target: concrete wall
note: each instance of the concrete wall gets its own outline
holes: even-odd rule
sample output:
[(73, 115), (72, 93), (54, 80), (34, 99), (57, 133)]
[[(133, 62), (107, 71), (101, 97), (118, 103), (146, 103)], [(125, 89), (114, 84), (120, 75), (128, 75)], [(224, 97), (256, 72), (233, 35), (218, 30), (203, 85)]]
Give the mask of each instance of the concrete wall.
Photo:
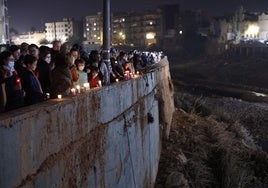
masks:
[[(1, 145), (0, 156), (0, 188), (13, 187), (88, 187), (153, 187), (157, 172), (161, 148), (161, 128), (167, 136), (174, 108), (172, 87), (167, 59), (163, 59), (153, 71), (131, 80), (118, 83), (75, 96), (63, 99), (56, 99), (0, 115), (0, 141)], [(153, 116), (148, 122), (148, 112)]]

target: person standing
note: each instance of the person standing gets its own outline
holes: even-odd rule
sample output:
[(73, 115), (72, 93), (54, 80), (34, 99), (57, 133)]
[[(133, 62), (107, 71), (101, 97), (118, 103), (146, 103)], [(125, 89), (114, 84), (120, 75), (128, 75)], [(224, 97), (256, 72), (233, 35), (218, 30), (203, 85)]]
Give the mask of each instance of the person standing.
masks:
[(24, 104), (23, 96), (24, 94), (21, 84), (21, 80), (16, 71), (14, 68), (14, 60), (13, 56), (11, 52), (5, 51), (0, 54), (0, 86), (1, 84), (0, 91), (0, 111), (6, 111), (15, 109), (23, 106)]
[(35, 74), (35, 72), (37, 65), (37, 58), (31, 55), (26, 55), (24, 58), (24, 64), (26, 65), (27, 69), (27, 70), (23, 76), (22, 79), (22, 86), (25, 92), (26, 92), (25, 101), (25, 106), (30, 105), (38, 103), (44, 101), (45, 97), (42, 90), (41, 85), (38, 79)]

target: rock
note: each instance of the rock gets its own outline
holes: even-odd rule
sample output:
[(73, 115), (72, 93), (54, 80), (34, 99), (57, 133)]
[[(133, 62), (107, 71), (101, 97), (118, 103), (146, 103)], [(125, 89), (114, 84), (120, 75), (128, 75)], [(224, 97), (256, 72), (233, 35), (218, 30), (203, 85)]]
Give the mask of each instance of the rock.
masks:
[(172, 172), (167, 178), (165, 185), (166, 188), (189, 188), (189, 185), (187, 180), (185, 179), (184, 174), (183, 174), (179, 172)]

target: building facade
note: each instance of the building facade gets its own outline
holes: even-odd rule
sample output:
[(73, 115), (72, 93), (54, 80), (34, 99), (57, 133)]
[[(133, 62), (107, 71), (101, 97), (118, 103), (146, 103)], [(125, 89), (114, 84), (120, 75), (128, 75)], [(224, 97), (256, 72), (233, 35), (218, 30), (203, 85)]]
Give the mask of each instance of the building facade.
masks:
[(148, 46), (152, 44), (156, 44), (161, 34), (161, 17), (158, 11), (156, 10), (157, 11), (146, 12), (142, 14), (136, 13), (129, 14), (126, 21), (127, 28), (126, 29), (126, 43), (131, 45), (138, 46)]
[(262, 13), (263, 14), (259, 15), (258, 21), (259, 29), (259, 38), (264, 40), (268, 40), (268, 14)]
[[(115, 46), (118, 45), (143, 46), (148, 46), (152, 44), (156, 44), (165, 37), (175, 37), (179, 32), (179, 24), (177, 23), (179, 19), (179, 14), (178, 5), (170, 5), (168, 6), (162, 6), (155, 10), (139, 13), (141, 12), (116, 12), (112, 14), (111, 19), (111, 44)], [(85, 17), (84, 28), (84, 36), (89, 44), (102, 44), (103, 23), (102, 18), (102, 14), (98, 13), (97, 15), (93, 15)]]
[(124, 12), (117, 12), (112, 14), (111, 25), (111, 41), (112, 45), (124, 45), (126, 44), (127, 26), (128, 13)]
[(79, 22), (75, 22), (73, 19), (65, 18), (60, 22), (53, 22), (45, 23), (46, 39), (50, 42), (54, 41), (55, 40), (59, 40), (63, 42), (66, 42), (69, 38), (74, 36), (78, 37), (82, 37), (82, 32), (79, 31), (82, 30), (82, 25), (79, 24)]
[(12, 36), (12, 41), (15, 45), (19, 45), (24, 42), (28, 43), (29, 44), (33, 44), (40, 45), (42, 40), (44, 40), (46, 37), (46, 33), (44, 32), (30, 32), (22, 34)]
[(102, 36), (103, 32), (103, 22), (102, 13), (99, 12), (97, 15), (86, 16), (84, 22), (84, 38), (85, 38), (87, 43), (92, 44), (102, 44), (103, 40)]

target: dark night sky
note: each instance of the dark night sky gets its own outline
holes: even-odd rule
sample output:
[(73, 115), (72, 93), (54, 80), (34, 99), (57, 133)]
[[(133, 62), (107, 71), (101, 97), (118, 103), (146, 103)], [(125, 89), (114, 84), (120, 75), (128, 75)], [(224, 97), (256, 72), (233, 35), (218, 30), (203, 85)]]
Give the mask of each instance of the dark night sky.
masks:
[[(72, 17), (76, 19), (82, 19), (84, 16), (96, 14), (97, 12), (102, 10), (102, 0), (8, 0), (8, 6), (10, 21), (10, 26), (20, 31), (29, 31), (31, 27), (42, 28), (45, 22), (54, 21), (59, 21), (66, 17)], [(145, 10), (150, 10), (164, 3), (179, 3), (182, 10), (193, 10), (202, 9), (207, 10), (213, 15), (223, 15), (227, 13), (232, 13), (239, 5), (243, 5), (245, 9), (252, 11), (268, 11), (268, 0), (131, 0), (111, 0), (111, 7), (112, 11), (119, 11), (123, 10), (127, 11), (136, 10), (140, 11)]]

